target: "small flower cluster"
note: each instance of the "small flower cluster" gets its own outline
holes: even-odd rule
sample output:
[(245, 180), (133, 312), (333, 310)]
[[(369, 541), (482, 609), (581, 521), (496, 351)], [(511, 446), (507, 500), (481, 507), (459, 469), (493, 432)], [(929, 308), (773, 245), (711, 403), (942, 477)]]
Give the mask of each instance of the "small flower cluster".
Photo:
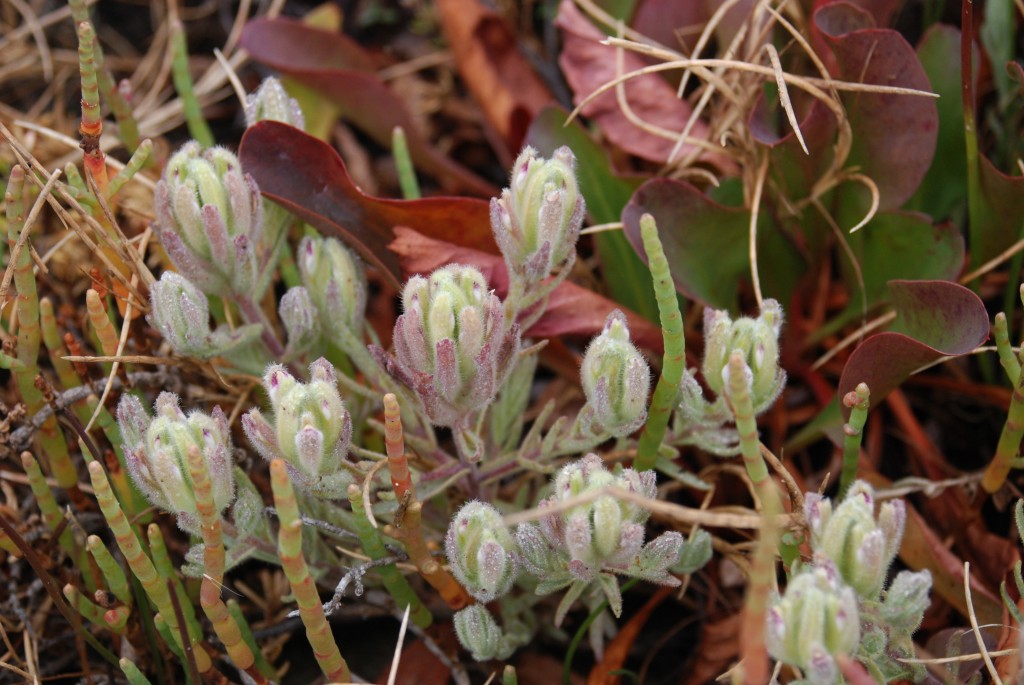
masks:
[(117, 409), (117, 419), (122, 437), (128, 470), (139, 489), (153, 505), (176, 515), (182, 529), (194, 532), (198, 525), (196, 498), (188, 464), (189, 450), (199, 449), (209, 473), (214, 501), (218, 512), (222, 512), (233, 502), (235, 489), (232, 471), (232, 446), (226, 417), (218, 406), (208, 415), (197, 411), (186, 415), (180, 408), (178, 395), (164, 391), (158, 397), (155, 404), (156, 417), (150, 416), (137, 396), (128, 394), (122, 398)]
[(883, 503), (875, 516), (875, 493), (868, 484), (857, 480), (835, 510), (830, 500), (812, 493), (805, 498), (805, 515), (810, 531), (810, 544), (815, 556), (812, 563), (797, 569), (784, 594), (776, 600), (768, 614), (766, 640), (770, 654), (776, 659), (802, 670), (810, 684), (831, 685), (840, 677), (835, 655), (844, 654), (859, 660), (878, 683), (918, 675), (913, 667), (901, 663), (898, 658), (913, 655), (912, 635), (919, 625), (929, 601), (931, 577), (928, 571), (917, 572), (901, 571), (883, 593), (887, 573), (900, 548), (906, 516), (905, 505), (899, 500)]
[[(581, 597), (594, 607), (606, 598), (615, 616), (621, 615), (622, 601), (617, 576), (627, 576), (673, 587), (681, 583), (669, 570), (680, 561), (689, 546), (678, 532), (667, 532), (644, 545), (647, 511), (633, 502), (615, 496), (614, 488), (648, 498), (656, 496), (654, 473), (622, 469), (614, 473), (605, 468), (599, 456), (591, 454), (560, 469), (552, 484), (553, 495), (539, 504), (552, 511), (537, 523), (522, 523), (512, 536), (495, 507), (479, 502), (469, 502), (452, 521), (446, 540), (446, 552), (454, 575), (479, 602), (491, 602), (508, 592), (521, 572), (535, 579), (535, 594), (544, 595), (568, 588), (556, 612), (555, 625), (560, 625), (571, 606)], [(459, 634), (464, 645), (478, 658), (493, 658), (493, 654), (506, 652), (508, 645), (495, 638), (496, 622), (467, 614)], [(592, 639), (600, 649), (599, 632), (592, 632)], [(707, 540), (700, 537), (696, 545), (704, 547)], [(702, 550), (700, 563), (707, 560)]]
[(779, 336), (783, 321), (783, 311), (778, 302), (772, 299), (765, 299), (758, 318), (742, 317), (733, 321), (727, 311), (707, 308), (704, 312), (705, 351), (701, 371), (707, 385), (717, 396), (713, 403), (706, 400), (694, 370), (688, 370), (682, 377), (678, 414), (683, 434), (678, 444), (692, 444), (720, 456), (731, 456), (739, 453), (739, 440), (735, 430), (727, 425), (735, 419), (730, 394), (730, 358), (737, 353), (744, 359), (744, 380), (756, 415), (768, 409), (778, 397), (785, 385), (786, 376), (779, 364)]
[(415, 276), (407, 282), (403, 291), (403, 313), (397, 319), (394, 330), (394, 356), (375, 346), (371, 346), (371, 353), (390, 374), (414, 392), (427, 416), (436, 425), (454, 427), (467, 416), (489, 404), (494, 398), (511, 369), (520, 348), (520, 336), (518, 324), (505, 324), (501, 300), (488, 288), (485, 277), (474, 267), (452, 265), (434, 271), (429, 278)]
[(251, 443), (268, 462), (283, 458), (293, 482), (301, 488), (328, 499), (339, 499), (345, 496), (345, 489), (353, 480), (352, 475), (342, 466), (350, 447), (352, 428), (351, 418), (338, 391), (335, 369), (326, 359), (321, 358), (310, 365), (310, 380), (306, 383), (299, 382), (280, 364), (269, 366), (262, 380), (273, 410), (273, 423), (267, 421), (257, 408), (242, 416), (242, 426)]

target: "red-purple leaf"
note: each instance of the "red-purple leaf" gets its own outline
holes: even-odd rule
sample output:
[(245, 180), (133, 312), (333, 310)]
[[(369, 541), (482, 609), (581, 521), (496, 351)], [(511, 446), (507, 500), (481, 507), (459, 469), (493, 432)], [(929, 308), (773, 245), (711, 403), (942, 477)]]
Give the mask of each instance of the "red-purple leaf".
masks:
[[(748, 210), (720, 205), (689, 183), (660, 178), (646, 182), (636, 191), (622, 213), (625, 234), (641, 258), (646, 260), (640, 235), (639, 220), (646, 212), (654, 216), (676, 288), (679, 292), (706, 305), (722, 309), (735, 309), (741, 282), (750, 281), (749, 238), (750, 214)], [(762, 216), (758, 233), (759, 262), (767, 266), (760, 271), (764, 294), (786, 301), (803, 267), (800, 257), (780, 231), (771, 226), (768, 217)]]
[[(943, 357), (967, 354), (984, 342), (989, 336), (989, 318), (983, 303), (972, 291), (955, 283), (946, 281), (894, 281), (888, 283), (897, 317), (893, 330), (871, 336), (855, 349), (848, 360), (838, 385), (838, 396), (842, 397), (863, 381), (870, 387), (872, 405), (876, 404), (914, 372)], [(848, 418), (849, 410), (844, 407), (843, 412)]]
[(490, 123), (507, 144), (509, 152), (516, 155), (522, 145), (529, 123), (538, 112), (553, 101), (553, 95), (520, 51), (517, 37), (501, 17), (478, 0), (437, 0), (436, 8), (461, 76)]
[[(592, 335), (602, 330), (607, 315), (614, 309), (623, 310), (627, 318), (632, 339), (640, 345), (657, 353), (663, 350), (662, 330), (643, 317), (589, 290), (570, 282), (564, 282), (551, 293), (544, 316), (526, 333), (532, 337), (546, 338), (572, 334)], [(429, 272), (444, 265), (455, 263), (476, 266), (499, 296), (504, 296), (508, 290), (508, 276), (505, 264), (501, 257), (431, 238), (405, 227), (395, 227), (395, 239), (389, 246), (396, 253), (406, 275)]]
[(318, 92), (337, 107), (341, 115), (363, 131), (381, 145), (390, 148), (393, 127), (401, 126), (405, 131), (410, 154), (418, 168), (434, 176), (450, 191), (462, 190), (486, 197), (497, 195), (497, 189), (468, 170), (437, 151), (429, 144), (419, 124), (396, 94), (372, 72), (369, 57), (356, 45), (344, 36), (308, 26), (292, 20), (280, 18), (255, 20), (246, 25), (240, 42), (255, 60), (271, 67)]
[[(599, 44), (605, 37), (580, 11), (571, 0), (562, 0), (556, 24), (562, 30), (563, 44), (559, 62), (577, 104), (594, 91), (616, 77), (616, 48)], [(650, 133), (634, 125), (620, 109), (614, 90), (600, 96), (583, 108), (583, 113), (596, 121), (606, 138), (627, 152), (657, 162), (666, 162), (674, 145), (672, 141)], [(693, 113), (690, 106), (676, 97), (675, 90), (657, 74), (649, 74), (628, 80), (625, 84), (625, 99), (640, 118), (655, 125), (674, 131), (681, 131)], [(637, 55), (627, 52), (623, 57), (622, 73), (627, 73), (647, 65)], [(702, 121), (697, 121), (689, 135), (696, 138), (706, 137), (709, 127)], [(684, 145), (683, 152), (693, 148)]]
[[(846, 165), (860, 167), (863, 173), (874, 180), (880, 191), (882, 210), (898, 208), (913, 194), (931, 164), (935, 151), (938, 123), (936, 105), (932, 97), (855, 92), (843, 94), (843, 101), (853, 133), (853, 147)], [(893, 86), (930, 91), (929, 81), (913, 49), (897, 31), (873, 28), (874, 20), (866, 11), (846, 2), (837, 2), (820, 8), (814, 15), (814, 24), (833, 52), (840, 79), (876, 85)]]
[(278, 122), (263, 121), (248, 129), (242, 139), (239, 154), (244, 169), (253, 176), (263, 193), (327, 235), (342, 239), (382, 271), (397, 289), (402, 277), (398, 259), (387, 247), (394, 237), (393, 228), (397, 225), (408, 226), (426, 235), (481, 250), (497, 252), (490, 229), (488, 204), (478, 198), (436, 197), (417, 200), (397, 200), (377, 198), (364, 194), (352, 181), (341, 158), (331, 146), (290, 126)]

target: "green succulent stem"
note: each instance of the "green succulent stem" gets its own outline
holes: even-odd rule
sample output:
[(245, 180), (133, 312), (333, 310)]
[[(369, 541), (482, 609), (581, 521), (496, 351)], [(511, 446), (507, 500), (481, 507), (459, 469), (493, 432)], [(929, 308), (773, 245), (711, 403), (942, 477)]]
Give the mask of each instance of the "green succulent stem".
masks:
[[(432, 622), (432, 615), (416, 594), (408, 582), (395, 566), (390, 565), (377, 568), (382, 583), (399, 607), (410, 606), (410, 619), (421, 628), (427, 628)], [(355, 522), (355, 531), (359, 538), (365, 553), (374, 561), (388, 556), (387, 550), (377, 529), (373, 527), (366, 515), (361, 490), (357, 485), (353, 484), (348, 487), (347, 493)]]
[(348, 667), (338, 648), (330, 629), (313, 579), (309, 572), (302, 548), (302, 523), (293, 489), (283, 460), (278, 459), (271, 462), (271, 481), (275, 506), (280, 522), (278, 545), (280, 561), (299, 608), (300, 617), (306, 629), (306, 635), (321, 669), (330, 681), (347, 682), (351, 680)]
[[(172, 639), (169, 644), (180, 650), (181, 634), (167, 585), (151, 559), (146, 554), (139, 538), (130, 525), (114, 494), (102, 465), (94, 460), (88, 466), (91, 481), (101, 510), (126, 561), (145, 592), (167, 624), (168, 632)], [(212, 668), (212, 661), (202, 645), (194, 644), (195, 656), (200, 672), (205, 672)]]
[(401, 126), (396, 126), (392, 132), (392, 151), (398, 174), (398, 178), (404, 200), (421, 199), (421, 193), (404, 131)]
[(847, 491), (856, 479), (864, 426), (866, 422), (870, 401), (870, 392), (868, 386), (864, 383), (859, 383), (854, 390), (843, 398), (844, 405), (851, 410), (849, 421), (844, 426), (844, 439), (842, 465), (838, 497), (840, 499), (844, 498)]
[(124, 571), (111, 554), (106, 546), (98, 536), (90, 535), (87, 540), (87, 547), (105, 580), (107, 587), (116, 598), (123, 603), (130, 606), (133, 600), (131, 591)]
[(1024, 436), (1024, 373), (1018, 372), (1017, 378), (1011, 380), (1013, 387), (1008, 415), (1001, 432), (994, 457), (986, 470), (982, 480), (982, 485), (986, 492), (993, 493), (1000, 489), (1004, 483), (1013, 465), (1018, 452), (1021, 441)]
[(205, 148), (213, 147), (216, 141), (208, 124), (204, 118), (189, 69), (189, 58), (186, 37), (183, 24), (175, 17), (171, 22), (172, 68), (172, 76), (175, 89), (181, 99), (189, 134)]
[[(7, 238), (13, 262), (13, 283), (17, 291), (16, 301), (18, 316), (17, 345), (17, 365), (11, 364), (21, 398), (31, 416), (37, 413), (45, 406), (44, 396), (34, 383), (39, 372), (38, 357), (41, 346), (40, 310), (37, 286), (33, 270), (28, 232), (31, 227), (26, 222), (26, 206), (30, 200), (29, 185), (24, 169), (16, 164), (9, 175), (5, 197), (7, 226)], [(39, 446), (48, 459), (50, 470), (60, 487), (67, 489), (77, 486), (77, 473), (71, 460), (67, 445), (53, 414), (40, 427), (38, 433)]]
[(646, 423), (639, 438), (634, 467), (638, 472), (654, 468), (669, 419), (678, 398), (680, 384), (685, 367), (685, 341), (681, 314), (667, 259), (658, 235), (656, 222), (650, 214), (645, 214), (640, 219), (641, 233), (651, 272), (663, 333), (665, 349), (661, 373), (652, 398)]

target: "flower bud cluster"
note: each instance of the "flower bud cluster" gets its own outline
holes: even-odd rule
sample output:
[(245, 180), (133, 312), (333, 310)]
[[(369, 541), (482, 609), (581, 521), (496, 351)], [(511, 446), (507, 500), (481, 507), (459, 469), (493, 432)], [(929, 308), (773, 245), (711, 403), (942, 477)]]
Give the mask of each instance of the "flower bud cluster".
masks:
[(250, 324), (231, 329), (224, 324), (211, 332), (209, 306), (207, 296), (191, 282), (176, 272), (165, 271), (159, 280), (151, 286), (151, 311), (149, 319), (177, 354), (203, 359), (224, 355), (259, 338), (262, 328), (261, 324)]
[(575, 257), (575, 248), (584, 216), (585, 206), (575, 175), (575, 157), (568, 147), (559, 147), (551, 159), (539, 158), (535, 149), (527, 145), (516, 159), (510, 179), (510, 187), (503, 190), (501, 197), (491, 200), (491, 225), (497, 242), (512, 276), (521, 278), (531, 284), (540, 282), (554, 270), (570, 265)]
[(137, 487), (152, 504), (178, 516), (179, 525), (186, 530), (197, 531), (198, 515), (194, 488), (188, 464), (189, 449), (199, 449), (210, 478), (214, 502), (218, 512), (222, 512), (233, 502), (235, 490), (231, 460), (233, 450), (226, 417), (218, 406), (208, 415), (197, 411), (187, 415), (182, 412), (177, 395), (163, 391), (155, 402), (155, 417), (149, 415), (136, 395), (124, 395), (118, 405), (117, 418), (123, 440), (128, 470)]
[(806, 568), (791, 579), (783, 597), (770, 608), (767, 615), (766, 644), (769, 653), (778, 660), (798, 667), (803, 671), (808, 683), (815, 685), (830, 685), (836, 681), (840, 673), (834, 657), (838, 655), (852, 656), (857, 650), (860, 642), (860, 623), (857, 598), (852, 588), (843, 584), (835, 567), (826, 559), (819, 565)]
[(704, 309), (705, 352), (702, 369), (705, 380), (710, 388), (720, 397), (728, 394), (729, 357), (736, 351), (741, 352), (746, 362), (747, 383), (751, 393), (755, 414), (763, 412), (775, 401), (785, 384), (786, 375), (779, 365), (779, 350), (778, 339), (783, 321), (783, 312), (778, 302), (769, 298), (762, 303), (760, 315), (757, 319), (742, 317), (733, 321), (725, 310)]
[(628, 326), (624, 314), (617, 309), (608, 315), (602, 331), (588, 346), (581, 366), (581, 379), (588, 406), (580, 413), (593, 433), (623, 436), (634, 432), (644, 425), (650, 385), (650, 370), (644, 357), (630, 341)]
[(331, 332), (343, 326), (360, 338), (364, 323), (368, 289), (365, 272), (359, 260), (337, 239), (317, 236), (307, 236), (298, 244), (297, 259), (301, 280), (317, 313), (323, 332), (330, 336)]
[(452, 520), (445, 541), (445, 548), (453, 574), (474, 598), (483, 603), (491, 602), (508, 592), (517, 575), (519, 563), (515, 540), (505, 525), (499, 512), (492, 506), (479, 501), (471, 501), (464, 505)]
[(395, 352), (393, 357), (374, 345), (370, 352), (390, 374), (414, 392), (430, 420), (439, 426), (455, 426), (466, 416), (487, 406), (495, 397), (513, 364), (520, 347), (519, 325), (506, 325), (500, 300), (487, 286), (484, 276), (475, 267), (451, 265), (434, 271), (429, 278), (415, 276), (407, 282), (403, 291), (403, 314), (398, 317), (393, 332)]
[[(541, 502), (541, 507), (559, 507), (558, 511), (542, 518), (538, 524), (526, 523), (517, 527), (516, 536), (524, 569), (539, 579), (537, 594), (546, 594), (570, 586), (576, 586), (566, 597), (574, 599), (595, 581), (606, 594), (613, 612), (618, 615), (622, 608), (615, 575), (625, 575), (669, 586), (677, 586), (680, 582), (667, 570), (679, 561), (684, 541), (678, 532), (669, 532), (644, 545), (644, 524), (650, 514), (636, 504), (617, 497), (612, 493), (604, 494), (566, 510), (561, 510), (561, 504), (573, 498), (607, 488), (617, 488), (648, 498), (656, 496), (655, 476), (652, 471), (638, 472), (626, 468), (614, 474), (606, 469), (597, 455), (591, 454), (562, 468), (553, 481), (553, 496)], [(555, 620), (559, 624), (572, 603), (571, 599), (560, 607)]]
[(245, 106), (246, 126), (252, 126), (260, 121), (268, 120), (281, 122), (304, 130), (304, 117), (298, 102), (290, 97), (279, 80), (273, 77), (267, 77), (261, 83), (257, 90), (247, 96)]
[(804, 515), (810, 531), (810, 545), (815, 557), (812, 564), (799, 569), (781, 598), (777, 598), (767, 617), (767, 646), (772, 657), (803, 670), (809, 684), (830, 685), (838, 681), (839, 673), (834, 657), (840, 653), (860, 661), (878, 683), (906, 677), (916, 679), (920, 667), (904, 664), (899, 659), (913, 654), (912, 635), (919, 625), (929, 602), (930, 572), (901, 571), (884, 591), (888, 570), (897, 554), (903, 536), (906, 513), (903, 501), (884, 502), (875, 514), (875, 493), (869, 484), (857, 480), (839, 505), (811, 492), (805, 498)]
[(809, 493), (805, 500), (804, 511), (811, 535), (812, 548), (835, 562), (843, 580), (865, 599), (876, 600), (880, 595), (889, 568), (898, 553), (906, 518), (905, 504), (900, 500), (888, 501), (882, 504), (876, 519), (874, 491), (869, 484), (857, 480), (850, 488), (844, 499), (834, 510), (831, 501), (813, 493)]
[(282, 365), (276, 364), (269, 366), (262, 380), (273, 410), (273, 423), (268, 422), (257, 408), (242, 416), (242, 426), (249, 440), (266, 460), (284, 459), (294, 484), (319, 496), (331, 499), (343, 497), (352, 477), (342, 466), (349, 449), (352, 430), (351, 418), (338, 391), (335, 370), (326, 359), (321, 358), (310, 365), (310, 382), (303, 383), (294, 378)]

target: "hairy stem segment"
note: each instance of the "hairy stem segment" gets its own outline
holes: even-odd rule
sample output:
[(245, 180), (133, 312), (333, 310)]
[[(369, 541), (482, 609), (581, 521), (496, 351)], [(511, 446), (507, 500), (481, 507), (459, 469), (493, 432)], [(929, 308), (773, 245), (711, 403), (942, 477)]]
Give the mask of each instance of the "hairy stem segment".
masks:
[[(181, 632), (171, 600), (168, 588), (153, 562), (144, 552), (140, 541), (130, 525), (114, 495), (101, 463), (94, 460), (88, 466), (91, 481), (103, 515), (115, 536), (115, 540), (130, 568), (170, 629), (170, 634), (177, 648), (181, 648)], [(212, 661), (208, 653), (198, 642), (193, 642), (193, 648), (198, 669), (202, 673), (208, 672), (212, 667)]]
[(302, 550), (302, 524), (293, 489), (283, 460), (277, 459), (271, 463), (271, 481), (275, 506), (280, 522), (278, 548), (281, 564), (299, 608), (299, 613), (306, 630), (306, 634), (320, 668), (330, 681), (347, 682), (351, 681), (349, 669), (337, 646), (328, 623), (313, 579), (309, 572)]
[(240, 628), (221, 597), (221, 590), (225, 569), (225, 554), (220, 517), (215, 504), (211, 480), (204, 458), (195, 444), (188, 449), (188, 465), (192, 480), (200, 524), (200, 531), (204, 544), (204, 572), (200, 592), (200, 604), (233, 663), (248, 674), (257, 684), (268, 682), (255, 666), (255, 658), (249, 646), (243, 639)]
[[(378, 570), (382, 583), (399, 607), (410, 607), (410, 618), (418, 627), (425, 628), (432, 623), (432, 616), (408, 582), (394, 565), (381, 566)], [(350, 484), (347, 491), (355, 522), (355, 531), (367, 556), (374, 560), (385, 558), (388, 552), (377, 530), (372, 526), (365, 512), (362, 492), (358, 485)]]
[(843, 399), (844, 405), (851, 410), (849, 421), (844, 425), (844, 439), (843, 454), (838, 499), (842, 500), (850, 486), (856, 478), (864, 426), (866, 422), (870, 401), (870, 394), (868, 386), (864, 383), (859, 383), (853, 391), (846, 394)]
[(646, 423), (639, 438), (634, 467), (638, 472), (654, 468), (670, 416), (675, 407), (685, 366), (685, 341), (681, 314), (676, 293), (654, 218), (649, 214), (644, 214), (640, 219), (641, 233), (651, 273), (662, 326), (665, 349), (662, 370), (652, 398)]

